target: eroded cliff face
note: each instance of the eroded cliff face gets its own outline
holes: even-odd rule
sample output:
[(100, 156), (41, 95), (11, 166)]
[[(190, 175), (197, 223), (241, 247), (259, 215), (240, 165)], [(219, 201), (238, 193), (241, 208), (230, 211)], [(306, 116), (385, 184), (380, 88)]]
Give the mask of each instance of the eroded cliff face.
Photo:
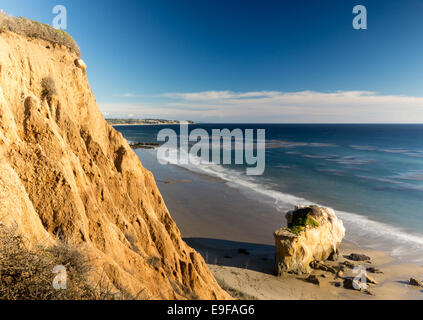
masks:
[[(84, 68), (81, 64), (76, 62), (77, 56), (64, 47), (55, 46), (43, 40), (32, 39), (9, 32), (3, 32), (0, 38), (0, 222), (9, 225), (15, 224), (30, 245), (55, 243), (55, 234), (76, 245), (80, 245), (93, 260), (99, 274), (104, 273), (113, 285), (143, 299), (181, 299), (185, 298), (220, 299), (229, 297), (218, 285), (200, 255), (182, 241), (179, 230), (169, 214), (151, 173), (144, 168), (123, 137), (104, 120), (89, 86)], [(47, 94), (41, 80), (50, 76), (54, 80), (56, 94)]]

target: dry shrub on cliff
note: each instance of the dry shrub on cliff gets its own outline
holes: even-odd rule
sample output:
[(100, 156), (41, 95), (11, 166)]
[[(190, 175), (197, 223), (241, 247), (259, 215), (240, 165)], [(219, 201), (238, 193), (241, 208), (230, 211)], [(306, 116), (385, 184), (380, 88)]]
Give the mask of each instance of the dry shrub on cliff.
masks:
[(62, 30), (56, 29), (47, 24), (45, 24), (22, 17), (12, 17), (0, 10), (0, 33), (8, 30), (15, 33), (27, 36), (27, 37), (40, 39), (48, 41), (55, 45), (62, 45), (68, 48), (79, 56), (81, 55), (80, 49), (76, 43), (73, 39), (69, 34)]
[(42, 98), (48, 98), (52, 96), (53, 95), (57, 94), (57, 92), (54, 80), (52, 80), (54, 79), (50, 76), (43, 78), (41, 82), (41, 85), (43, 89), (42, 94)]
[[(17, 234), (15, 228), (8, 228), (0, 223), (0, 300), (64, 300), (97, 299), (102, 300), (119, 298), (119, 296), (113, 293), (111, 287), (106, 284), (102, 276), (97, 285), (93, 286), (88, 282), (88, 275), (91, 270), (90, 261), (77, 249), (63, 243), (47, 248), (30, 249), (25, 246), (22, 236)], [(53, 273), (53, 269), (57, 266), (64, 266), (66, 269), (66, 289), (56, 290), (53, 286), (53, 281), (57, 274)]]

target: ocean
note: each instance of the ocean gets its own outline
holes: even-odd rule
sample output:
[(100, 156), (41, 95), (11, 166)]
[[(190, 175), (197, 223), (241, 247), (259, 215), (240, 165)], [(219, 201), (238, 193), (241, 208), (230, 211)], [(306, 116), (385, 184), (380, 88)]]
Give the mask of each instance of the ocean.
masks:
[[(222, 165), (210, 163), (195, 165), (182, 165), (185, 169), (219, 178), (227, 182), (228, 187), (248, 190), (260, 200), (273, 203), (276, 215), (291, 210), (296, 204), (317, 204), (332, 207), (343, 221), (347, 231), (346, 240), (363, 247), (388, 251), (394, 257), (402, 261), (423, 263), (423, 125), (369, 124), (197, 124), (188, 126), (190, 131), (200, 127), (211, 134), (211, 129), (266, 129), (266, 165), (264, 174), (260, 176), (246, 176), (245, 165)], [(165, 126), (120, 126), (114, 127), (123, 134), (128, 141), (137, 142), (156, 142), (158, 131), (168, 127), (179, 133), (179, 125)]]

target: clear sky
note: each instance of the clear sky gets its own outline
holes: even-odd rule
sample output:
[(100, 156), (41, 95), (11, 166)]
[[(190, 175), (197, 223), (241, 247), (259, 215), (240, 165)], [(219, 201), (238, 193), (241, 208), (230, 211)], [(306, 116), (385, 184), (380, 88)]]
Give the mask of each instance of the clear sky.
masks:
[[(107, 118), (113, 116), (142, 118), (153, 117), (218, 122), (423, 122), (423, 0), (354, 0), (289, 1), (209, 0), (92, 1), (72, 0), (2, 0), (0, 6), (5, 12), (51, 24), (54, 17), (52, 9), (56, 4), (66, 5), (68, 17), (68, 31), (81, 47), (82, 57), (87, 64), (89, 81), (101, 109)], [(366, 5), (368, 30), (355, 30), (352, 26), (354, 5)]]

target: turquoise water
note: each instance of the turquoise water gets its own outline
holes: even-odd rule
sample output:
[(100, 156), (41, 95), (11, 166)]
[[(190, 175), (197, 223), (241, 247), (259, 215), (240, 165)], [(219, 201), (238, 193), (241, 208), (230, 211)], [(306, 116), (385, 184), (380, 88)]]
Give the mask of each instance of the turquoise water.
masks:
[[(184, 165), (187, 169), (222, 178), (232, 187), (248, 190), (264, 201), (272, 201), (276, 212), (283, 212), (290, 209), (296, 204), (316, 203), (334, 208), (343, 221), (347, 229), (347, 239), (363, 246), (388, 250), (393, 256), (403, 259), (422, 262), (423, 256), (423, 125), (330, 125), (241, 124), (199, 124), (190, 126), (190, 130), (201, 127), (210, 133), (212, 129), (266, 129), (266, 168), (263, 176), (246, 176), (244, 165), (217, 165), (213, 164), (191, 165)], [(164, 126), (121, 126), (116, 128), (130, 141), (156, 142), (157, 132)], [(178, 132), (179, 126), (168, 126)]]

